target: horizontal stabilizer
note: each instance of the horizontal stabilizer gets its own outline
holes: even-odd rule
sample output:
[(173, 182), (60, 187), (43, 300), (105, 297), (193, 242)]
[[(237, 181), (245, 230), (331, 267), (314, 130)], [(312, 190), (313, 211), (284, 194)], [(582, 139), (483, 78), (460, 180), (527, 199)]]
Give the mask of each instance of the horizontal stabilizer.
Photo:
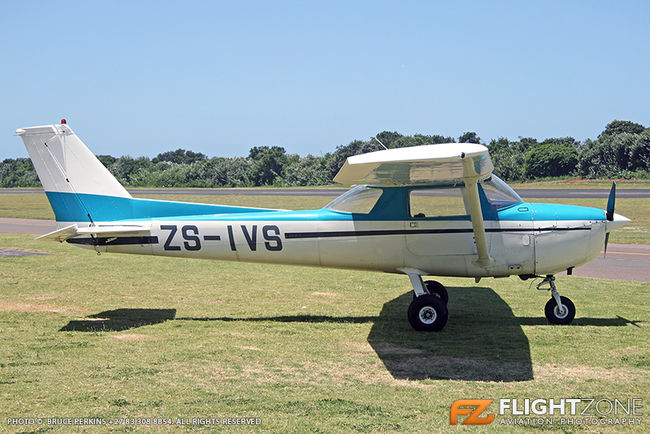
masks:
[(39, 236), (35, 240), (44, 239), (62, 242), (71, 237), (75, 236), (77, 227), (77, 225), (73, 224), (46, 234)]
[(150, 227), (143, 225), (100, 225), (80, 228), (75, 224), (63, 228), (41, 236), (35, 239), (47, 239), (62, 242), (70, 238), (81, 235), (95, 235), (104, 237), (119, 236), (128, 236), (145, 235), (150, 233)]

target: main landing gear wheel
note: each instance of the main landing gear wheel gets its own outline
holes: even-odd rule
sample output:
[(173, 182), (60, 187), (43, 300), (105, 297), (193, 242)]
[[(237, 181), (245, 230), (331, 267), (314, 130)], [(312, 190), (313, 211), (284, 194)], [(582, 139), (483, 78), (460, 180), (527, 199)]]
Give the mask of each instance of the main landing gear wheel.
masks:
[(439, 297), (444, 304), (447, 306), (449, 297), (448, 293), (444, 285), (437, 281), (431, 280), (424, 282), (424, 285), (430, 294)]
[(409, 322), (414, 329), (418, 331), (440, 331), (445, 325), (448, 319), (448, 311), (446, 306), (438, 296), (429, 294), (424, 294), (414, 299), (409, 306), (408, 311), (408, 318)]
[(561, 305), (560, 307), (553, 296), (545, 305), (545, 316), (550, 323), (564, 325), (570, 324), (574, 319), (576, 311), (574, 304), (569, 298), (560, 295)]

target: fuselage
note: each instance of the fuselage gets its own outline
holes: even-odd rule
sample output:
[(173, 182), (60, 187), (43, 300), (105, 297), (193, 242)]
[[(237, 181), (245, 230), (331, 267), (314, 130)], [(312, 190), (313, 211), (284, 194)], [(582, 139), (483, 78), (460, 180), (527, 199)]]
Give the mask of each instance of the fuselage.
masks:
[[(468, 215), (412, 216), (409, 210), (409, 198), (422, 187), (382, 187), (372, 207), (366, 212), (343, 212), (335, 206), (317, 210), (297, 211), (247, 209), (243, 212), (234, 212), (209, 214), (123, 219), (118, 223), (149, 226), (149, 234), (141, 236), (79, 237), (68, 239), (69, 243), (103, 252), (125, 253), (238, 261), (344, 268), (402, 273), (411, 268), (428, 275), (472, 277), (549, 274), (584, 264), (594, 258), (601, 251), (608, 225), (604, 210), (584, 207), (515, 201), (500, 207), (489, 200), (481, 187), (482, 209), (491, 260), (487, 266), (478, 265), (471, 221)], [(116, 219), (109, 219), (105, 224), (116, 224)], [(75, 222), (80, 226), (89, 226), (87, 222)], [(99, 227), (105, 222), (94, 222)], [(445, 187), (435, 187), (434, 192)]]

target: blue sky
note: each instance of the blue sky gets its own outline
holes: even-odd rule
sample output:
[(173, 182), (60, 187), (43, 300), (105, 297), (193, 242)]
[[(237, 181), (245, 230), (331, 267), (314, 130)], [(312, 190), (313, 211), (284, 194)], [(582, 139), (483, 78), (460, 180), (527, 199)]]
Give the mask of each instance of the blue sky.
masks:
[(454, 136), (473, 130), (485, 141), (502, 136), (595, 138), (612, 119), (632, 120), (650, 127), (650, 2), (560, 1), (426, 1), (228, 2), (206, 1), (150, 1), (71, 2), (60, 1), (7, 1), (0, 16), (0, 51), (4, 66), (0, 71), (0, 158), (27, 156), (21, 142), (14, 134), (15, 128), (59, 122), (62, 116), (96, 154), (148, 156), (182, 147), (214, 156), (246, 155), (254, 145), (282, 145), (291, 153), (321, 155), (355, 139), (366, 139), (383, 130)]

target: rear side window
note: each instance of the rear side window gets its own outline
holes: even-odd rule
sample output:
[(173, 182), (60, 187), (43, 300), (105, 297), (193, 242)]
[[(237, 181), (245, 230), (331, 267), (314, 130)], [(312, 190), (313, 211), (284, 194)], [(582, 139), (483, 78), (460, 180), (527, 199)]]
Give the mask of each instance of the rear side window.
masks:
[(423, 218), (453, 216), (464, 216), (469, 215), (469, 211), (466, 207), (462, 188), (436, 188), (434, 189), (414, 189), (409, 192), (409, 213), (411, 218)]

